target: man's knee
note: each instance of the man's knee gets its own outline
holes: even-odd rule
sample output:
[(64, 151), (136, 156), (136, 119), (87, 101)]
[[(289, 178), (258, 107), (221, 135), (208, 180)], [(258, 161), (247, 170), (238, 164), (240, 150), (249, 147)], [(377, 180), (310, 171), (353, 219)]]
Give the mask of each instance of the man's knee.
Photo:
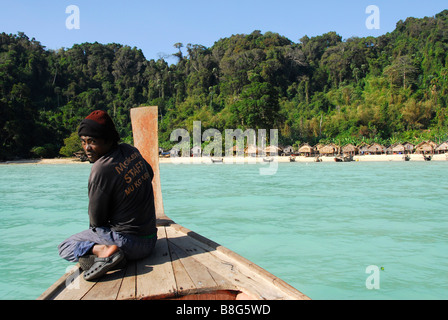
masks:
[(59, 244), (58, 248), (59, 256), (64, 259), (71, 262), (77, 262), (77, 260), (74, 254), (73, 246), (69, 244), (69, 243), (68, 239)]

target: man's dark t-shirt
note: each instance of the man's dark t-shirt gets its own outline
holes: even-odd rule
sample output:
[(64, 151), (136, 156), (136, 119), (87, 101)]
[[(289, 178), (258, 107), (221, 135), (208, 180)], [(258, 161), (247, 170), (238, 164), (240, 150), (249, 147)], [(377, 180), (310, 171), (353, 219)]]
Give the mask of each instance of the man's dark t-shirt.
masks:
[(92, 167), (88, 185), (90, 227), (107, 227), (116, 232), (141, 236), (147, 236), (157, 232), (152, 181), (154, 174), (152, 169), (136, 148), (126, 144), (120, 144), (110, 152), (96, 161)]

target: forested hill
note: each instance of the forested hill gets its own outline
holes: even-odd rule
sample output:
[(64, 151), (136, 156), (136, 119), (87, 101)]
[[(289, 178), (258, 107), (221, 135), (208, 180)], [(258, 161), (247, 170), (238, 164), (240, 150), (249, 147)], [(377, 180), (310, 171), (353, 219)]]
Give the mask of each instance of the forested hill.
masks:
[(75, 132), (80, 121), (94, 109), (105, 109), (113, 117), (123, 141), (132, 142), (129, 109), (142, 105), (158, 105), (160, 112), (160, 146), (170, 147), (169, 135), (175, 128), (187, 128), (191, 133), (193, 121), (202, 121), (202, 129), (215, 128), (223, 132), (225, 128), (279, 129), (281, 145), (332, 141), (341, 144), (365, 141), (378, 141), (387, 144), (400, 141), (419, 142), (427, 138), (438, 141), (447, 139), (448, 117), (446, 109), (448, 97), (448, 9), (433, 17), (411, 18), (398, 22), (394, 31), (380, 37), (352, 38), (344, 40), (335, 31), (311, 38), (304, 36), (295, 42), (276, 33), (255, 31), (247, 35), (241, 34), (218, 40), (212, 47), (179, 43), (173, 44), (173, 54), (178, 61), (171, 65), (164, 60), (147, 60), (140, 49), (117, 44), (82, 43), (68, 49), (48, 50), (39, 42), (21, 33), (14, 35), (2, 33), (0, 39), (0, 159), (19, 157), (58, 155), (65, 139)]

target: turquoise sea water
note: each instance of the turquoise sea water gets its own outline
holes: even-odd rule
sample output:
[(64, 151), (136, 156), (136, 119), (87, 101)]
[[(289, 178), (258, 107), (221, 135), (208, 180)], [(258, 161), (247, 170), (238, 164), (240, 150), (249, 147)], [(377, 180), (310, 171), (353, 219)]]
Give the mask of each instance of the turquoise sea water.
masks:
[[(233, 250), (289, 283), (313, 299), (448, 299), (448, 162), (369, 162), (325, 163), (279, 163), (275, 175), (259, 175), (262, 164), (160, 165), (165, 213), (176, 222)], [(59, 259), (56, 247), (63, 239), (87, 227), (87, 181), (90, 170), (90, 164), (67, 165), (0, 165), (0, 299), (35, 299), (63, 274), (72, 264)], [(367, 283), (378, 285), (377, 289), (369, 289)], [(375, 266), (379, 271), (372, 273), (368, 266)]]

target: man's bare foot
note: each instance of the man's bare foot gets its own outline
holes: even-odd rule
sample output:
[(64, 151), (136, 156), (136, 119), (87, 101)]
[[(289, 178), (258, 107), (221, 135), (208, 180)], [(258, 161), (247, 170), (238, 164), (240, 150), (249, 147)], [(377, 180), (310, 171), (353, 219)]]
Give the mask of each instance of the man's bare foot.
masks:
[(100, 258), (110, 257), (113, 254), (119, 250), (118, 246), (114, 245), (94, 245), (92, 249), (93, 254)]

